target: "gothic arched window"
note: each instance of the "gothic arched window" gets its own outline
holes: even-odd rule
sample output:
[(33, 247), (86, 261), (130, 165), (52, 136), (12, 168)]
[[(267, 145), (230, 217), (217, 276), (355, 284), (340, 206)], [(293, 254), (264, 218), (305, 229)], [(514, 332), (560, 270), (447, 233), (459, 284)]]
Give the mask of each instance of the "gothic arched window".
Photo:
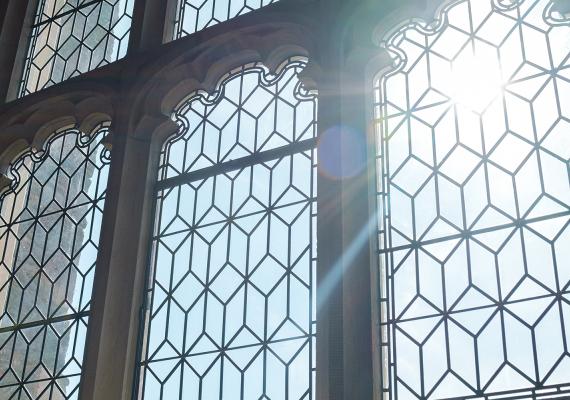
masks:
[(428, 26), (416, 23), (405, 26), (387, 40), (386, 47), (394, 55), (397, 66), (376, 81), (376, 116), (381, 170), (378, 174), (381, 219), (380, 248), (382, 275), (382, 319), (384, 374), (383, 390), (392, 398), (407, 399), (487, 398), (493, 394), (506, 398), (555, 392), (570, 381), (570, 254), (567, 247), (570, 240), (570, 26), (548, 22), (549, 0), (502, 1), (456, 0), (444, 10), (438, 23)]
[(180, 105), (174, 115), (181, 132), (166, 143), (161, 154), (152, 258), (150, 267), (144, 348), (142, 354), (140, 393), (147, 400), (181, 398), (206, 399), (213, 398), (252, 399), (263, 398), (297, 400), (313, 398), (315, 314), (316, 222), (315, 142), (316, 132), (316, 96), (305, 90), (297, 76), (306, 64), (292, 58), (274, 75), (261, 65), (250, 65), (231, 72), (212, 95), (198, 93)]
[(131, 18), (133, 7), (133, 0), (39, 0), (30, 36), (28, 51), (24, 65), (18, 97), (21, 97), (122, 58), (126, 53), (131, 25)]
[(109, 151), (100, 143), (107, 133), (107, 128), (101, 128), (89, 136), (74, 129), (60, 130), (46, 143), (45, 150), (28, 152), (14, 162), (7, 175), (13, 180), (11, 186), (0, 198), (0, 399), (77, 399), (80, 384), (95, 269), (108, 173)]

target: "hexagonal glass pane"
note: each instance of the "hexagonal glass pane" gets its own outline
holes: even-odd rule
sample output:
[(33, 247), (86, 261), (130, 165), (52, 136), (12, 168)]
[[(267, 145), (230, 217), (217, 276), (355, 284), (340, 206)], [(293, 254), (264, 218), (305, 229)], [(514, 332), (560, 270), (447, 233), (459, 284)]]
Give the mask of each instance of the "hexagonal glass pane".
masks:
[(22, 75), (18, 96), (21, 97), (122, 58), (126, 53), (129, 37), (133, 4), (133, 0), (98, 0), (94, 1), (78, 0), (41, 0), (38, 5)]
[(298, 75), (306, 63), (291, 59), (281, 71), (272, 76), (263, 65), (253, 65), (232, 71), (221, 83), (219, 91), (210, 95), (197, 94), (180, 105), (173, 117), (181, 127), (178, 134), (166, 142), (161, 154), (154, 235), (148, 285), (139, 392), (145, 400), (184, 398), (203, 400), (214, 398), (307, 400), (314, 399), (315, 302), (316, 244), (316, 181), (315, 171), (316, 95), (304, 91)]
[(570, 267), (568, 247), (570, 236), (570, 172), (569, 143), (570, 101), (570, 23), (545, 0), (482, 1), (464, 0), (449, 2), (437, 24), (412, 23), (383, 42), (386, 49), (394, 55), (396, 67), (376, 79), (376, 112), (379, 218), (379, 252), (381, 263), (382, 345), (385, 370), (382, 389), (386, 399), (539, 398), (542, 390), (561, 395), (568, 391), (570, 360), (567, 344), (570, 339)]
[(0, 197), (0, 398), (57, 399), (77, 399), (96, 263), (109, 163), (109, 153), (101, 143), (108, 130), (103, 127), (88, 136), (74, 129), (57, 132), (47, 143), (44, 150), (28, 152), (14, 162), (6, 175), (13, 181)]

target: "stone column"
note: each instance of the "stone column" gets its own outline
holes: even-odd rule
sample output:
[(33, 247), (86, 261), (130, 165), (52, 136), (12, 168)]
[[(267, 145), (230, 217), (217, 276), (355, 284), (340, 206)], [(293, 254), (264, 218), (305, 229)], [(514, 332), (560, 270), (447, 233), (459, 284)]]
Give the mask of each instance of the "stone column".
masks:
[(156, 132), (172, 129), (172, 134), (178, 127), (167, 117), (152, 119), (156, 124), (134, 127), (129, 124), (132, 110), (125, 98), (119, 98), (116, 105), (120, 113), (115, 117), (112, 127), (112, 152), (105, 212), (103, 220), (100, 248), (97, 261), (98, 269), (95, 279), (93, 303), (80, 398), (84, 400), (115, 399), (131, 399), (138, 344), (142, 299), (152, 225), (152, 215), (154, 200), (154, 185), (156, 181), (160, 141), (151, 139), (162, 136)]
[(14, 99), (19, 85), (14, 81), (19, 79), (19, 71), (21, 71), (27, 48), (27, 40), (38, 0), (22, 1), (24, 0), (5, 0), (4, 20), (0, 19), (0, 102)]
[(372, 100), (363, 67), (359, 69), (350, 64), (348, 58), (351, 48), (346, 45), (346, 28), (351, 15), (350, 7), (360, 7), (361, 0), (342, 1), (331, 0), (322, 2), (324, 17), (321, 52), (318, 58), (320, 79), (316, 79), (319, 93), (318, 204), (318, 242), (319, 246), (317, 300), (318, 305), (317, 342), (317, 400), (372, 400), (375, 395), (377, 382), (373, 365), (376, 357), (376, 310), (374, 306), (377, 286), (375, 247), (376, 225), (374, 196), (373, 139), (367, 102)]
[(133, 22), (129, 42), (128, 54), (132, 54), (143, 51), (154, 49), (171, 39), (174, 19), (174, 11), (177, 0), (136, 0), (133, 12)]

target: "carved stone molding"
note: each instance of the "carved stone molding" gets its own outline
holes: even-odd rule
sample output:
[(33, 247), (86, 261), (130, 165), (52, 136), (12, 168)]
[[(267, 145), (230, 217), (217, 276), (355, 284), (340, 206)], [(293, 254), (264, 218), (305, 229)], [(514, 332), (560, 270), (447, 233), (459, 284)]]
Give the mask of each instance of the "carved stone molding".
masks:
[(109, 122), (113, 117), (111, 94), (99, 91), (91, 91), (81, 90), (51, 97), (39, 97), (37, 102), (29, 102), (15, 103), (1, 115), (0, 126), (0, 171), (6, 171), (14, 160), (30, 149), (37, 151), (42, 150), (46, 142), (53, 133), (65, 128), (74, 127), (86, 133), (90, 133), (103, 123)]
[(261, 62), (272, 72), (276, 72), (284, 60), (292, 56), (308, 57), (317, 53), (318, 43), (316, 38), (318, 3), (293, 0), (275, 4), (162, 46), (149, 51), (132, 55), (122, 60), (4, 105), (0, 107), (0, 149), (8, 149), (13, 141), (22, 140), (29, 146), (41, 148), (46, 136), (43, 132), (51, 132), (55, 128), (74, 125), (83, 131), (89, 131), (100, 122), (117, 118), (123, 120), (112, 124), (116, 135), (130, 134), (142, 139), (157, 136), (160, 141), (177, 129), (170, 116), (178, 104), (194, 93), (201, 91), (212, 94), (223, 77), (236, 68), (255, 62)]
[(304, 21), (305, 16), (298, 14), (294, 16), (281, 16), (272, 21), (265, 18), (261, 21), (242, 23), (234, 29), (212, 30), (207, 40), (201, 41), (189, 49), (181, 52), (178, 43), (165, 49), (165, 55), (156, 62), (144, 68), (138, 76), (144, 77), (131, 87), (129, 97), (133, 99), (132, 110), (130, 117), (129, 130), (137, 135), (151, 135), (153, 130), (146, 127), (157, 123), (151, 120), (160, 120), (165, 117), (169, 118), (180, 103), (199, 92), (210, 94), (217, 90), (221, 81), (233, 70), (254, 63), (261, 63), (268, 68), (271, 73), (277, 73), (288, 58), (298, 56), (307, 58), (316, 53), (317, 43), (314, 27)]
[(6, 175), (2, 174), (0, 174), (0, 193), (4, 192), (7, 188), (11, 186), (13, 180)]
[(566, 25), (570, 26), (570, 0), (552, 0), (549, 5), (545, 9), (543, 17), (546, 21), (552, 25), (559, 26)]
[[(31, 142), (25, 139), (17, 139), (10, 144), (0, 152), (0, 196), (8, 190), (12, 189), (19, 184), (20, 178), (19, 173), (12, 169), (13, 164), (22, 158), (31, 156), (33, 160), (42, 158), (49, 149), (50, 143), (53, 137), (70, 129), (78, 129), (80, 125), (75, 120), (68, 117), (63, 117), (53, 120), (45, 124), (38, 129)], [(106, 119), (92, 125), (83, 125), (87, 129), (79, 131), (88, 135), (96, 134), (103, 127), (109, 125), (109, 120)], [(95, 121), (94, 117), (89, 120)]]
[(346, 7), (341, 15), (337, 16), (340, 35), (340, 45), (342, 49), (342, 64), (346, 79), (350, 80), (364, 76), (367, 81), (371, 81), (380, 69), (394, 67), (394, 56), (385, 48), (385, 40), (403, 27), (412, 23), (420, 23), (426, 26), (437, 23), (437, 18), (448, 3), (458, 0), (386, 0), (382, 1), (370, 0), (365, 0), (357, 4), (353, 3)]
[[(362, 6), (359, 15), (367, 14), (375, 16), (376, 20), (374, 25), (361, 24), (359, 28), (355, 30), (356, 36), (352, 38), (347, 63), (360, 64), (368, 62), (367, 70), (376, 72), (395, 68), (398, 56), (388, 49), (388, 40), (401, 30), (411, 25), (415, 25), (424, 30), (435, 32), (445, 23), (446, 17), (445, 11), (462, 0), (412, 0), (394, 1), (390, 0), (383, 2), (377, 2), (372, 6), (365, 1)], [(545, 9), (544, 16), (545, 21), (553, 25), (570, 25), (570, 0), (551, 0)], [(495, 7), (502, 10), (508, 10), (518, 6), (524, 0), (491, 0)], [(374, 46), (375, 50), (370, 49), (370, 42)]]

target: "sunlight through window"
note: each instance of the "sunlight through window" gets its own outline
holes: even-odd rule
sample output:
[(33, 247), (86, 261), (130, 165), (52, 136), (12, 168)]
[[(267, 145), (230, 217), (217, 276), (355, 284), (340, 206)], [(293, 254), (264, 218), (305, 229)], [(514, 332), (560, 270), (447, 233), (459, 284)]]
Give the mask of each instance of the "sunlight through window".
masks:
[(218, 398), (242, 400), (261, 399), (314, 400), (316, 302), (316, 181), (316, 96), (303, 88), (298, 76), (306, 63), (292, 58), (276, 76), (261, 65), (251, 65), (232, 72), (223, 81), (218, 92), (208, 96), (197, 94), (181, 105), (174, 116), (180, 127), (179, 135), (170, 139), (162, 150), (157, 191), (157, 215), (149, 282), (145, 341), (142, 355), (140, 397), (149, 400), (184, 398), (202, 400)]
[(542, 391), (560, 394), (569, 383), (570, 301), (570, 172), (570, 21), (552, 20), (548, 15), (550, 0), (496, 1), (464, 0), (452, 2), (445, 10), (440, 25), (429, 27), (411, 23), (388, 40), (385, 47), (395, 55), (398, 67), (376, 80), (376, 117), (379, 148), (378, 195), (380, 214), (379, 243), (382, 273), (381, 290), (384, 375), (382, 388), (386, 399), (415, 399), (488, 398), (497, 394), (505, 398), (540, 398)]

